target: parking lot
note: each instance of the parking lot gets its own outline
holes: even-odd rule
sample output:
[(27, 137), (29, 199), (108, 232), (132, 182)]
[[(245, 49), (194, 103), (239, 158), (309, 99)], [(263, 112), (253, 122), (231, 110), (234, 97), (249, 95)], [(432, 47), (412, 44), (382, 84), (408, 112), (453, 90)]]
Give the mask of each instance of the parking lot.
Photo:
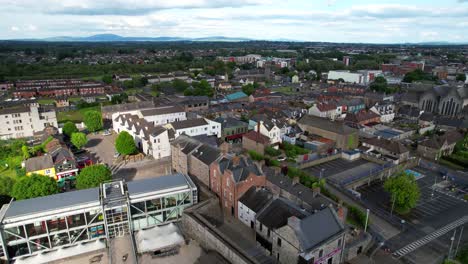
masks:
[[(377, 181), (368, 186), (362, 186), (357, 190), (361, 195), (361, 201), (373, 211), (389, 221), (402, 230), (400, 234), (387, 241), (386, 244), (391, 250), (396, 250), (439, 229), (444, 227), (468, 214), (468, 203), (461, 199), (437, 191), (433, 188), (434, 184), (443, 181), (443, 177), (440, 173), (417, 167), (412, 170), (422, 173), (423, 176), (416, 181), (420, 189), (421, 197), (416, 206), (407, 214), (402, 216), (391, 213), (391, 202), (390, 195), (384, 191), (383, 182)], [(450, 243), (450, 235), (447, 234), (429, 243), (405, 256), (405, 259), (414, 263), (439, 263), (448, 250), (448, 246)]]
[(113, 134), (105, 136), (101, 134), (88, 134), (88, 142), (86, 146), (87, 154), (92, 159), (94, 163), (104, 163), (110, 168), (115, 179), (124, 179), (127, 181), (156, 177), (169, 174), (171, 173), (171, 162), (170, 157), (158, 160), (154, 160), (148, 157), (142, 160), (116, 163), (115, 150), (114, 142), (117, 135)]
[(115, 156), (115, 150), (114, 143), (117, 135), (113, 134), (106, 136), (101, 135), (103, 134), (88, 134), (88, 142), (86, 146), (85, 145), (86, 150), (90, 153), (94, 161), (98, 163), (103, 163), (111, 167), (115, 159), (114, 154)]
[(343, 182), (349, 179), (352, 179), (361, 175), (365, 176), (375, 171), (380, 165), (363, 159), (359, 159), (354, 161), (350, 161), (343, 159), (336, 159), (331, 161), (324, 163), (306, 169), (304, 170), (308, 172), (316, 177), (323, 177), (338, 183)]

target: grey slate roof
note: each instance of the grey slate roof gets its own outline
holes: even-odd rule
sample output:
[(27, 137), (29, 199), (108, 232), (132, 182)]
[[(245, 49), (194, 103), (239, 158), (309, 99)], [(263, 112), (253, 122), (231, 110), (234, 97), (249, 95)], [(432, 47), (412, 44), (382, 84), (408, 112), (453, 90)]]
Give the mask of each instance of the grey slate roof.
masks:
[(208, 124), (206, 120), (202, 118), (197, 118), (199, 119), (190, 119), (182, 121), (179, 121), (171, 123), (171, 124), (176, 130), (181, 129), (206, 125)]
[(301, 248), (305, 251), (312, 249), (334, 236), (344, 231), (344, 227), (343, 226), (334, 213), (331, 208), (326, 208), (305, 218), (300, 221), (299, 225), (293, 227), (298, 237), (301, 244)]
[(215, 148), (205, 144), (202, 144), (196, 151), (192, 153), (192, 155), (204, 163), (204, 164), (209, 165), (213, 162), (220, 157), (221, 153), (218, 149)]
[(264, 188), (260, 188), (258, 189), (254, 186), (252, 186), (247, 192), (243, 194), (239, 200), (239, 201), (253, 211), (257, 213), (258, 212), (270, 202), (273, 196), (271, 192)]
[(142, 110), (140, 111), (143, 116), (150, 116), (167, 114), (174, 113), (185, 112), (184, 109), (179, 106), (162, 106), (164, 107), (159, 107), (150, 109)]
[(30, 112), (30, 108), (25, 106), (21, 106), (21, 107), (10, 108), (6, 108), (0, 109), (0, 115), (6, 115), (10, 114), (19, 113)]
[[(253, 161), (249, 158), (242, 156), (237, 157), (223, 157), (219, 162), (219, 166), (222, 174), (226, 170), (231, 170), (235, 182), (244, 181), (248, 177), (250, 173), (252, 173), (258, 176), (264, 175), (263, 173)], [(234, 164), (233, 159), (239, 158), (239, 164)]]
[(35, 157), (27, 159), (25, 162), (25, 167), (27, 172), (31, 172), (54, 167), (53, 158), (49, 155), (45, 155), (43, 156)]
[(5, 219), (34, 213), (40, 213), (63, 208), (85, 204), (99, 202), (99, 188), (92, 188), (83, 190), (62, 193), (41, 197), (24, 200), (16, 201), (12, 202), (7, 210), (5, 215)]
[(342, 135), (347, 135), (352, 134), (356, 132), (356, 130), (345, 125), (341, 122), (335, 121), (335, 122), (322, 118), (310, 115), (304, 115), (298, 122), (299, 125), (305, 125), (310, 126), (332, 132)]
[(302, 219), (311, 214), (310, 213), (300, 208), (296, 205), (288, 200), (283, 198), (277, 198), (260, 212), (257, 216), (257, 220), (261, 223), (267, 227), (271, 229), (276, 229), (280, 228), (284, 226), (288, 223), (288, 218), (292, 216)]
[(282, 190), (291, 194), (295, 196), (302, 201), (310, 206), (312, 210), (319, 210), (331, 204), (335, 205), (333, 201), (325, 197), (321, 194), (314, 194), (313, 190), (299, 183), (293, 184), (293, 180), (284, 175), (275, 173), (274, 170), (268, 167), (263, 168), (268, 181), (282, 189)]

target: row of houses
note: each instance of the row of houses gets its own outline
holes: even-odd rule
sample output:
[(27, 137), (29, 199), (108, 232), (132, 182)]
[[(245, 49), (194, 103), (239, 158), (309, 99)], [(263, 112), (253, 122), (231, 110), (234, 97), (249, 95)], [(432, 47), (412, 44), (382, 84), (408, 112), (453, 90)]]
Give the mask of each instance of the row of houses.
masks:
[(343, 209), (317, 192), (300, 184), (297, 179), (293, 182), (288, 178), (278, 172), (271, 172), (269, 167), (265, 167), (246, 156), (231, 154), (200, 142), (186, 135), (181, 135), (171, 143), (172, 155), (172, 169), (177, 172), (186, 173), (192, 177), (196, 183), (204, 186), (216, 194), (225, 214), (232, 215), (254, 230), (257, 244), (264, 249), (266, 254), (271, 256), (281, 263), (316, 263), (316, 261), (324, 261), (328, 263), (341, 263), (343, 258), (346, 230), (343, 224), (344, 216)]

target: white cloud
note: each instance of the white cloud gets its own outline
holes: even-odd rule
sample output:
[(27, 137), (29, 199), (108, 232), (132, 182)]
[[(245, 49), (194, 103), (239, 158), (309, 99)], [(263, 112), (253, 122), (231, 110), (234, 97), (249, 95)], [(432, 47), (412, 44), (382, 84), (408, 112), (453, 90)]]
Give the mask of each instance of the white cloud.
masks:
[(11, 26), (10, 29), (12, 31), (19, 31), (20, 30), (19, 27), (15, 26)]

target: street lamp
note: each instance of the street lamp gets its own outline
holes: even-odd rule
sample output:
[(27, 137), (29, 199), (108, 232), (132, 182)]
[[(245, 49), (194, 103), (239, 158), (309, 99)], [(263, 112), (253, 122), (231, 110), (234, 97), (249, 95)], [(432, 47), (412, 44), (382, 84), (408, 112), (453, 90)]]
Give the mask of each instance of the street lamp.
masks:
[(325, 170), (325, 168), (321, 168), (320, 175), (320, 181), (322, 179), (323, 173)]
[(366, 219), (365, 223), (364, 232), (366, 232), (367, 231), (368, 221), (370, 210), (371, 209), (366, 209)]
[(391, 217), (393, 214), (393, 212), (396, 200), (396, 195), (394, 194), (393, 193), (392, 198), (393, 198), (391, 210)]

